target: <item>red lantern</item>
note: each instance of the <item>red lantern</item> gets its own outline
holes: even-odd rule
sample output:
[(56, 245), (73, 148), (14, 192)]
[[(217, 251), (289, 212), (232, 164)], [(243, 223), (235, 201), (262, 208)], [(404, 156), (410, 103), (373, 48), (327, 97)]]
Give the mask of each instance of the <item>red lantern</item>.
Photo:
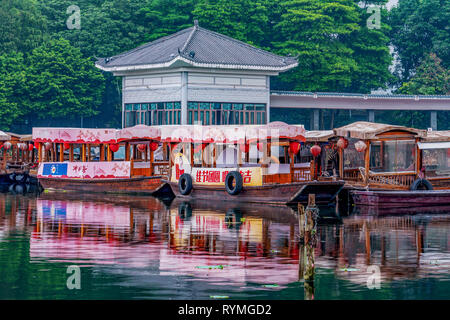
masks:
[(4, 149), (7, 150), (11, 148), (11, 143), (9, 142), (5, 142), (3, 145)]
[(64, 143), (63, 146), (64, 150), (66, 150), (70, 149), (70, 145), (71, 147), (70, 143)]
[(110, 144), (109, 146), (111, 151), (113, 152), (117, 152), (119, 149), (119, 145), (117, 144)]
[(299, 142), (293, 141), (291, 143), (290, 141), (289, 148), (289, 152), (295, 154), (296, 154), (300, 151), (301, 145)]
[(321, 150), (320, 146), (316, 145), (312, 146), (314, 147), (311, 147), (310, 151), (313, 156), (313, 157), (317, 157), (319, 154), (320, 156)]
[(0, 149), (4, 148), (3, 147), (3, 145), (4, 144), (0, 143)]
[(344, 138), (341, 137), (337, 142), (337, 144), (338, 148), (342, 149), (346, 149), (348, 146), (348, 140)]
[(46, 142), (44, 145), (45, 150), (50, 150), (52, 146), (53, 145), (49, 142)]
[(241, 144), (239, 145), (240, 151), (244, 153), (248, 153), (249, 152), (249, 148), (250, 148), (248, 143), (244, 144)]
[(364, 142), (360, 140), (361, 141), (356, 142), (355, 144), (355, 148), (358, 152), (362, 152), (366, 150), (367, 146)]
[(156, 142), (151, 142), (150, 145), (150, 150), (153, 152), (157, 150), (159, 146), (160, 145)]
[(146, 145), (144, 144), (139, 144), (138, 143), (137, 148), (140, 152), (144, 152), (146, 148)]
[(29, 144), (28, 147), (28, 151), (32, 151), (34, 147), (34, 145), (33, 144)]

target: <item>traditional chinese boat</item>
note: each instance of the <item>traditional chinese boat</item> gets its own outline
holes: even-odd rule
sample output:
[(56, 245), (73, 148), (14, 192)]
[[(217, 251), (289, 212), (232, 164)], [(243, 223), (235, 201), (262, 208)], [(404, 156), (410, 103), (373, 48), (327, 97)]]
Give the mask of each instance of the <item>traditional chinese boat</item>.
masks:
[(24, 135), (7, 132), (7, 133), (0, 131), (0, 183), (7, 184), (34, 184), (38, 182), (33, 176), (29, 174), (37, 165), (36, 151), (33, 144), (31, 135)]
[(424, 149), (428, 145), (422, 141), (427, 139), (425, 131), (406, 127), (366, 122), (357, 122), (334, 130), (336, 136), (340, 137), (340, 154), (341, 176), (346, 182), (346, 186), (349, 190), (355, 204), (360, 205), (376, 206), (380, 208), (400, 208), (418, 206), (450, 204), (450, 190), (433, 190), (433, 183), (438, 186), (444, 183), (445, 177), (434, 177), (423, 174), (427, 171), (424, 161)]
[(39, 166), (37, 176), (41, 185), (46, 188), (94, 192), (155, 194), (162, 187), (161, 180), (168, 173), (167, 145), (159, 143), (160, 135), (160, 128), (142, 125), (120, 130), (112, 129), (49, 128), (33, 128), (33, 138), (38, 150)]
[[(179, 197), (215, 200), (223, 200), (285, 204), (307, 201), (308, 194), (314, 193), (318, 203), (334, 201), (345, 182), (330, 177), (320, 177), (316, 160), (301, 162), (300, 147), (306, 140), (303, 126), (288, 125), (281, 122), (274, 122), (267, 125), (229, 126), (161, 126), (161, 140), (171, 144), (170, 175), (167, 181), (175, 194)], [(318, 157), (322, 150), (318, 145), (311, 158)]]

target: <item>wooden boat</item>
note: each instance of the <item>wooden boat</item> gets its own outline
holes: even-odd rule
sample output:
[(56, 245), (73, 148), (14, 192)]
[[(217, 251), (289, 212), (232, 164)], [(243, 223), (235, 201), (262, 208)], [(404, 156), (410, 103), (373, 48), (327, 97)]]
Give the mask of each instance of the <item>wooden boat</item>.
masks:
[(450, 190), (450, 130), (446, 131), (427, 131), (418, 143), (418, 147), (420, 158), (421, 173), (423, 174), (423, 178), (429, 182), (434, 190)]
[(351, 193), (355, 204), (360, 205), (362, 204), (370, 206), (376, 206), (381, 209), (390, 208), (407, 208), (429, 206), (435, 206), (450, 205), (450, 190), (435, 190), (395, 191), (391, 190), (387, 191), (377, 190), (368, 191), (364, 190), (352, 190)]
[(300, 146), (306, 140), (304, 126), (294, 126), (279, 122), (258, 126), (168, 126), (162, 127), (161, 140), (171, 144), (170, 175), (167, 181), (177, 197), (217, 200), (272, 203), (273, 204), (286, 204), (307, 201), (308, 194), (315, 193), (317, 203), (333, 201), (345, 183), (332, 177), (320, 177), (316, 161), (298, 162)]
[(37, 152), (34, 148), (31, 135), (24, 135), (7, 132), (8, 133), (0, 132), (0, 183), (7, 184), (36, 184), (37, 180), (32, 175), (32, 171), (37, 165)]
[(160, 133), (159, 128), (140, 125), (120, 130), (112, 129), (49, 128), (33, 128), (33, 138), (38, 148), (39, 167), (37, 176), (43, 188), (47, 188), (82, 191), (87, 192), (152, 194), (158, 191), (162, 187), (161, 180), (167, 173), (168, 169), (167, 152), (167, 145), (159, 143)]
[[(450, 204), (450, 190), (432, 191), (423, 191), (433, 189), (433, 184), (426, 175), (427, 171), (423, 165), (423, 149), (425, 145), (421, 141), (427, 140), (425, 131), (406, 127), (366, 122), (357, 122), (334, 130), (335, 135), (346, 141), (340, 143), (348, 147), (340, 149), (340, 167), (341, 176), (346, 182), (346, 186), (350, 191), (355, 205), (377, 206), (381, 208), (400, 208), (416, 206), (439, 205)], [(434, 186), (443, 186), (444, 177), (435, 177)]]

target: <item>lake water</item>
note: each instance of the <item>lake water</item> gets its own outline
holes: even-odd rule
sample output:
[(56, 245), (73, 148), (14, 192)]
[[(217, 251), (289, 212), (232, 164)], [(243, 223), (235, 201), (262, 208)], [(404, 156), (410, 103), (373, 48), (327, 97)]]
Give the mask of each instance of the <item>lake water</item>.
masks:
[[(318, 223), (315, 246), (299, 243), (298, 220), (295, 210), (288, 207), (276, 207), (219, 202), (215, 203), (198, 201), (165, 203), (152, 197), (96, 195), (86, 195), (66, 192), (26, 195), (0, 194), (0, 299), (448, 299), (450, 290), (450, 210), (439, 208), (404, 215), (356, 209), (352, 215), (336, 217), (332, 208), (320, 208), (322, 217)], [(80, 271), (79, 283), (81, 288), (68, 289), (78, 267)], [(304, 275), (313, 273), (314, 281), (304, 281)]]

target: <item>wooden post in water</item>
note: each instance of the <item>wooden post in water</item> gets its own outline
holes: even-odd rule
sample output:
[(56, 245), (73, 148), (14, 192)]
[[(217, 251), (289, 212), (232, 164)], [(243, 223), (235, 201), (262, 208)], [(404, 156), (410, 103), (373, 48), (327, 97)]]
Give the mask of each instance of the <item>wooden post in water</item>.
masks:
[(299, 202), (298, 205), (298, 212), (299, 230), (299, 235), (301, 239), (304, 239), (304, 235), (305, 217), (305, 209), (303, 205)]
[(304, 292), (306, 301), (314, 299), (314, 283), (315, 269), (314, 265), (315, 261), (314, 252), (314, 247), (315, 243), (314, 239), (316, 232), (316, 222), (319, 210), (315, 204), (315, 194), (309, 194), (308, 199), (308, 205), (305, 211), (301, 204), (298, 205), (299, 213), (299, 231), (300, 235), (303, 239), (303, 244), (300, 245), (299, 260), (299, 280), (304, 279)]

